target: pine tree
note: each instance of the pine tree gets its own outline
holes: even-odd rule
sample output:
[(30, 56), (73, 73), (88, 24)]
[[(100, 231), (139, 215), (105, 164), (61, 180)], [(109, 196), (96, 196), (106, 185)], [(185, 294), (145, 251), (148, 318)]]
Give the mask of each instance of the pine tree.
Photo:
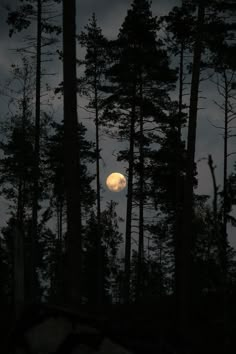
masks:
[(79, 36), (79, 41), (82, 47), (86, 49), (85, 59), (79, 61), (80, 64), (85, 66), (84, 76), (79, 79), (79, 91), (88, 98), (89, 102), (87, 106), (88, 111), (93, 112), (96, 132), (96, 183), (97, 205), (97, 250), (96, 254), (97, 260), (97, 297), (98, 305), (101, 304), (102, 294), (102, 260), (101, 237), (101, 203), (100, 170), (99, 162), (100, 158), (100, 130), (102, 109), (103, 95), (101, 89), (104, 83), (105, 77), (106, 64), (107, 57), (106, 59), (107, 42), (100, 29), (97, 24), (97, 20), (94, 13), (84, 31), (81, 32)]
[[(102, 303), (111, 303), (114, 295), (114, 283), (116, 285), (119, 268), (118, 251), (122, 240), (122, 236), (119, 230), (118, 222), (121, 221), (118, 217), (115, 209), (117, 204), (112, 201), (108, 202), (105, 210), (101, 214), (101, 235), (102, 257)], [(85, 293), (84, 295), (85, 301), (92, 305), (97, 303), (96, 299), (97, 295), (96, 288), (97, 290), (96, 281), (97, 277), (96, 270), (97, 235), (96, 231), (97, 225), (97, 221), (96, 214), (92, 211), (88, 220), (85, 231), (84, 254), (84, 285)]]
[[(190, 284), (191, 272), (191, 260), (187, 258), (193, 251), (194, 228), (191, 220), (194, 220), (193, 212), (194, 208), (194, 196), (193, 192), (195, 168), (194, 161), (196, 137), (197, 107), (200, 72), (202, 66), (204, 68), (209, 67), (209, 49), (221, 47), (221, 42), (227, 39), (227, 31), (233, 28), (229, 21), (222, 20), (224, 11), (229, 7), (229, 2), (222, 3), (217, 1), (196, 1), (192, 2), (186, 1), (182, 1), (182, 7), (173, 11), (167, 19), (169, 22), (169, 27), (174, 33), (174, 38), (180, 45), (181, 34), (183, 35), (182, 40), (188, 44), (189, 39), (195, 41), (193, 52), (193, 63), (191, 67), (192, 80), (191, 87), (189, 117), (188, 139), (187, 146), (187, 163), (183, 214), (181, 238), (176, 254), (177, 258), (176, 264), (177, 278), (177, 288), (178, 306), (180, 319), (181, 323), (187, 320), (182, 317), (187, 316), (188, 311), (186, 307), (187, 300), (193, 297), (187, 293), (186, 284)], [(186, 15), (185, 10), (189, 8), (191, 14), (184, 22), (184, 26), (179, 26), (179, 22), (175, 20), (180, 19)], [(198, 7), (198, 15), (197, 20), (194, 19), (195, 15), (194, 11), (196, 6)], [(188, 36), (185, 36), (186, 30), (185, 26), (189, 26)], [(219, 50), (217, 55), (221, 56), (221, 51)], [(183, 302), (181, 306), (180, 301), (181, 298)], [(186, 329), (182, 329), (183, 334)], [(182, 263), (186, 260), (186, 264)], [(188, 286), (190, 290), (192, 286)]]
[(186, 173), (184, 192), (183, 214), (184, 218), (182, 224), (182, 241), (179, 256), (179, 263), (178, 261), (179, 269), (179, 282), (177, 290), (177, 294), (179, 314), (179, 327), (183, 335), (185, 335), (188, 325), (190, 307), (189, 302), (191, 298), (191, 261), (192, 239), (191, 234), (192, 230), (193, 208), (193, 196), (194, 176), (195, 164), (194, 160), (195, 156), (196, 132), (198, 101), (198, 96), (200, 77), (200, 68), (202, 52), (202, 46), (203, 28), (205, 16), (205, 6), (201, 0), (198, 7), (197, 31), (195, 40), (193, 56), (193, 63), (191, 87), (189, 112), (188, 127), (187, 150)]
[(113, 91), (108, 100), (107, 116), (109, 120), (113, 116), (113, 122), (117, 123), (120, 139), (127, 139), (129, 142), (129, 149), (120, 157), (128, 160), (128, 186), (127, 205), (126, 228), (125, 274), (126, 278), (125, 283), (125, 301), (129, 302), (130, 265), (131, 245), (132, 223), (132, 206), (134, 199), (134, 192), (133, 188), (135, 168), (135, 146), (138, 150), (138, 177), (139, 223), (139, 274), (137, 288), (138, 293), (141, 289), (142, 278), (141, 271), (143, 259), (144, 245), (144, 230), (143, 223), (144, 215), (143, 211), (144, 207), (144, 166), (145, 162), (144, 151), (146, 145), (148, 145), (145, 135), (145, 130), (153, 124), (158, 124), (164, 116), (163, 110), (167, 108), (170, 101), (168, 96), (167, 91), (172, 88), (175, 80), (175, 72), (169, 68), (169, 64), (166, 51), (162, 47), (162, 42), (156, 37), (156, 33), (158, 26), (156, 18), (152, 16), (149, 1), (134, 1), (130, 10), (129, 10), (119, 33), (118, 40), (112, 44), (112, 50), (114, 63), (108, 72), (108, 76), (113, 86)]
[[(52, 230), (46, 229), (47, 224), (43, 225), (46, 251), (45, 258), (46, 267), (45, 272), (45, 282), (50, 284), (47, 295), (49, 300), (60, 304), (63, 299), (63, 287), (62, 276), (64, 272), (66, 232), (65, 231), (66, 219), (66, 205), (65, 182), (64, 147), (64, 127), (63, 123), (52, 122), (51, 126), (52, 130), (51, 134), (47, 139), (44, 146), (44, 157), (46, 166), (45, 170), (49, 192), (49, 205), (44, 214), (45, 218), (52, 219), (56, 227)], [(91, 186), (91, 182), (94, 180), (94, 176), (89, 173), (87, 163), (94, 163), (95, 159), (94, 144), (85, 139), (86, 129), (82, 124), (78, 124), (78, 137), (80, 141), (80, 151), (81, 161), (79, 182), (84, 186), (80, 191), (82, 217), (86, 220), (89, 213), (95, 202), (95, 193)], [(85, 220), (83, 223), (83, 234), (85, 231)]]
[[(179, 141), (179, 119), (178, 102), (173, 102), (171, 109), (170, 107), (169, 115), (165, 117), (165, 122), (160, 129), (160, 135), (157, 141), (159, 145), (159, 149), (153, 149), (149, 156), (147, 167), (147, 173), (150, 177), (149, 187), (147, 193), (149, 198), (149, 202), (155, 213), (155, 218), (151, 219), (147, 227), (150, 234), (150, 249), (155, 248), (158, 255), (158, 246), (164, 244), (165, 250), (165, 258), (168, 259), (169, 265), (164, 266), (166, 270), (163, 274), (164, 278), (173, 278), (176, 268), (177, 239), (179, 235), (177, 233), (180, 221), (176, 204), (176, 197), (178, 193), (178, 207), (182, 206), (183, 200), (184, 175), (186, 167), (186, 154), (184, 142)], [(175, 289), (173, 286), (173, 282), (169, 282), (171, 285), (168, 290), (171, 294)], [(156, 256), (152, 251), (152, 258)], [(161, 242), (164, 234), (164, 242)], [(172, 270), (167, 273), (168, 268)], [(168, 232), (164, 230), (168, 227)], [(175, 267), (173, 262), (175, 259)], [(178, 177), (178, 184), (176, 182)], [(178, 219), (178, 225), (176, 225)]]
[(46, 45), (51, 45), (55, 40), (47, 37), (43, 37), (43, 33), (50, 34), (55, 31), (59, 34), (60, 28), (53, 24), (49, 24), (43, 13), (45, 9), (51, 13), (52, 0), (47, 1), (37, 0), (23, 0), (21, 5), (14, 11), (9, 11), (7, 22), (10, 27), (9, 35), (11, 36), (15, 33), (29, 28), (33, 24), (32, 19), (36, 21), (36, 38), (30, 38), (28, 41), (27, 47), (21, 50), (26, 54), (29, 49), (35, 48), (35, 65), (36, 69), (35, 84), (35, 110), (34, 153), (34, 167), (33, 171), (34, 181), (33, 185), (32, 206), (31, 240), (31, 264), (32, 262), (31, 271), (31, 300), (34, 301), (36, 297), (36, 278), (37, 278), (35, 261), (37, 252), (37, 247), (38, 217), (39, 189), (40, 167), (40, 145), (41, 123), (41, 85), (42, 87), (41, 79), (42, 47)]
[(128, 12), (120, 31), (116, 45), (119, 50), (116, 61), (109, 73), (113, 84), (115, 83), (115, 93), (113, 94), (114, 100), (119, 94), (119, 101), (114, 106), (112, 113), (116, 110), (116, 118), (120, 135), (129, 140), (129, 147), (127, 152), (123, 156), (128, 159), (128, 187), (127, 206), (126, 229), (126, 246), (125, 267), (126, 281), (125, 288), (127, 292), (125, 297), (128, 302), (129, 294), (129, 281), (130, 265), (132, 222), (132, 206), (134, 198), (134, 192), (133, 188), (135, 168), (135, 146), (138, 150), (138, 183), (138, 187), (137, 191), (139, 207), (139, 238), (138, 267), (137, 288), (137, 300), (141, 294), (141, 290), (143, 278), (142, 273), (142, 264), (144, 259), (144, 183), (146, 176), (144, 171), (145, 161), (146, 147), (149, 143), (147, 138), (146, 129), (150, 128), (152, 124), (158, 124), (164, 116), (163, 110), (168, 108), (169, 100), (167, 91), (172, 88), (175, 80), (175, 75), (174, 71), (170, 70), (166, 51), (162, 47), (162, 41), (156, 37), (156, 32), (158, 28), (157, 19), (152, 16), (149, 1), (134, 1), (131, 8)]
[(175, 258), (175, 292), (177, 296), (178, 280), (179, 275), (178, 272), (179, 267), (178, 263), (179, 259), (179, 249), (181, 242), (182, 233), (181, 230), (183, 206), (183, 185), (181, 168), (178, 167), (182, 164), (181, 160), (182, 148), (182, 129), (186, 122), (186, 115), (185, 111), (186, 105), (184, 105), (184, 96), (186, 96), (186, 74), (188, 62), (186, 64), (186, 57), (189, 57), (192, 51), (194, 36), (194, 32), (196, 19), (194, 13), (197, 5), (192, 2), (182, 0), (181, 6), (173, 8), (168, 15), (163, 17), (163, 21), (167, 37), (166, 42), (167, 46), (174, 56), (178, 56), (179, 60), (178, 95), (178, 109), (177, 130), (178, 134), (176, 136), (176, 160), (175, 164), (176, 168), (174, 172), (175, 178), (175, 215), (174, 230), (173, 228), (174, 236)]
[(29, 275), (29, 271), (24, 269), (24, 258), (29, 256), (29, 251), (26, 246), (26, 240), (28, 237), (29, 213), (32, 203), (32, 196), (33, 180), (32, 176), (34, 156), (33, 150), (34, 132), (34, 128), (32, 120), (32, 95), (33, 77), (31, 64), (24, 58), (22, 62), (22, 66), (12, 66), (12, 78), (7, 86), (5, 93), (9, 98), (12, 115), (2, 123), (2, 133), (3, 139), (0, 147), (3, 154), (0, 163), (1, 174), (0, 185), (2, 195), (10, 201), (10, 206), (12, 214), (12, 227), (11, 231), (14, 235), (14, 241), (15, 245), (12, 249), (14, 252), (14, 268), (13, 277), (15, 280), (15, 295), (16, 313), (18, 313), (25, 300), (29, 300), (29, 288), (24, 289), (24, 276), (28, 281)]
[[(223, 3), (215, 1), (212, 5), (215, 12), (215, 17), (210, 24), (209, 28), (210, 30), (206, 40), (210, 53), (210, 59), (207, 64), (213, 71), (217, 73), (217, 87), (223, 102), (217, 103), (218, 108), (223, 111), (223, 124), (219, 127), (223, 129), (224, 141), (223, 156), (224, 154), (223, 171), (223, 192), (218, 194), (222, 197), (222, 206), (219, 213), (219, 221), (221, 217), (223, 222), (219, 222), (218, 243), (218, 255), (220, 267), (220, 283), (219, 288), (221, 296), (222, 306), (221, 305), (224, 328), (224, 352), (229, 352), (229, 331), (230, 325), (229, 314), (230, 310), (229, 305), (229, 270), (232, 263), (232, 253), (230, 249), (227, 232), (227, 224), (229, 221), (235, 226), (235, 219), (230, 213), (232, 209), (231, 184), (231, 179), (227, 177), (229, 173), (228, 162), (230, 154), (228, 144), (230, 138), (234, 135), (232, 131), (233, 123), (235, 119), (235, 107), (234, 103), (235, 95), (234, 89), (235, 73), (235, 63), (232, 59), (235, 54), (235, 26), (232, 20), (236, 10), (235, 4), (232, 4), (230, 0)], [(217, 38), (216, 42), (213, 38)]]
[[(224, 131), (224, 152), (223, 181), (223, 216), (222, 247), (226, 250), (228, 241), (227, 238), (227, 224), (230, 204), (228, 172), (228, 160), (232, 152), (229, 152), (228, 141), (234, 136), (233, 131), (233, 126), (236, 115), (234, 100), (235, 100), (235, 91), (234, 86), (236, 75), (236, 67), (233, 58), (235, 54), (236, 46), (228, 44), (235, 38), (235, 33), (232, 33), (232, 25), (224, 20), (220, 18), (216, 24), (213, 23), (213, 29), (218, 32), (218, 40), (215, 44), (209, 35), (208, 42), (209, 48), (211, 55), (208, 64), (215, 72), (217, 76), (216, 84), (219, 93), (222, 99), (222, 102), (216, 102), (217, 107), (223, 112), (223, 123), (216, 127)], [(222, 268), (226, 268), (226, 258), (222, 263)], [(226, 274), (227, 270), (222, 271)]]
[(81, 208), (80, 191), (81, 187), (79, 182), (80, 170), (80, 144), (77, 133), (78, 126), (77, 115), (77, 90), (76, 67), (76, 24), (75, 20), (76, 12), (76, 4), (75, 0), (71, 2), (64, 0), (63, 3), (63, 74), (64, 84), (63, 88), (64, 98), (64, 141), (65, 175), (65, 187), (66, 195), (67, 217), (66, 272), (65, 277), (66, 304), (73, 307), (79, 305), (81, 298), (81, 233)]

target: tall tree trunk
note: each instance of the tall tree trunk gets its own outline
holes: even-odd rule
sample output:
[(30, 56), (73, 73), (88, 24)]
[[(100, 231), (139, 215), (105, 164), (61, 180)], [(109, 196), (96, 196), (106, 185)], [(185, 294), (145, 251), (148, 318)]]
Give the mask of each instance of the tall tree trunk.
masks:
[(132, 223), (132, 213), (133, 191), (133, 176), (134, 170), (133, 172), (134, 166), (134, 140), (135, 126), (136, 104), (136, 84), (134, 84), (133, 94), (133, 98), (130, 127), (129, 140), (129, 150), (128, 173), (128, 183), (127, 200), (126, 221), (125, 254), (125, 267), (124, 290), (124, 301), (126, 304), (130, 302), (130, 278), (131, 272), (130, 268), (131, 262), (131, 245)]
[(227, 180), (228, 160), (228, 114), (229, 108), (228, 110), (229, 100), (229, 96), (228, 81), (226, 72), (224, 69), (224, 85), (225, 83), (224, 96), (225, 100), (224, 105), (224, 156), (223, 177), (223, 236), (225, 240), (226, 243), (227, 240), (227, 189)]
[[(178, 297), (179, 291), (178, 287), (179, 285), (180, 269), (179, 264), (181, 257), (180, 249), (181, 241), (181, 235), (182, 209), (183, 207), (181, 199), (181, 179), (179, 165), (180, 167), (181, 149), (181, 127), (182, 129), (181, 123), (182, 119), (183, 99), (183, 83), (184, 61), (184, 44), (182, 41), (180, 51), (179, 76), (179, 91), (178, 114), (177, 137), (177, 143), (175, 175), (175, 209), (174, 232), (175, 257), (175, 296), (177, 304), (176, 308), (178, 308)], [(176, 313), (176, 318), (178, 317), (178, 313)]]
[(40, 107), (41, 85), (41, 45), (42, 23), (42, 4), (41, 0), (37, 0), (37, 42), (36, 65), (36, 95), (35, 118), (34, 157), (33, 189), (32, 214), (31, 252), (31, 258), (32, 266), (31, 271), (30, 288), (30, 299), (33, 303), (37, 298), (37, 273), (36, 269), (37, 265), (36, 263), (37, 255), (38, 229), (38, 210), (39, 188), (39, 181), (40, 147)]
[(198, 100), (200, 77), (200, 71), (202, 48), (203, 27), (205, 16), (205, 7), (203, 1), (200, 1), (198, 8), (198, 14), (196, 36), (194, 48), (192, 76), (190, 100), (187, 146), (187, 161), (185, 183), (184, 194), (183, 217), (182, 241), (180, 246), (179, 269), (180, 274), (179, 278), (178, 295), (178, 304), (179, 330), (184, 335), (188, 332), (190, 316), (192, 291), (192, 268), (191, 264), (192, 260), (193, 234), (193, 227), (192, 222), (194, 215), (194, 200), (193, 189), (194, 181), (195, 159), (196, 132), (197, 122)]
[[(24, 259), (25, 251), (25, 246), (23, 229), (24, 207), (23, 195), (24, 191), (24, 184), (21, 176), (20, 175), (18, 187), (17, 208), (17, 218), (16, 223), (14, 226), (14, 288), (14, 294), (15, 314), (15, 318), (18, 319), (22, 312), (24, 308), (25, 300), (25, 257)], [(26, 103), (25, 86), (23, 90), (22, 115), (22, 121), (23, 141), (25, 138), (25, 127)], [(24, 166), (21, 166), (21, 171), (23, 171)]]
[(81, 213), (80, 190), (80, 160), (77, 113), (77, 91), (76, 68), (76, 0), (63, 0), (63, 66), (64, 88), (64, 127), (65, 177), (67, 217), (67, 229), (65, 283), (65, 301), (68, 306), (73, 307), (77, 306), (80, 302), (81, 298), (81, 258), (82, 254), (81, 249)]
[(208, 158), (208, 163), (210, 170), (212, 178), (213, 186), (213, 208), (214, 226), (214, 234), (217, 238), (219, 234), (218, 229), (219, 224), (218, 223), (218, 207), (217, 202), (218, 192), (218, 188), (216, 182), (215, 172), (215, 168), (213, 165), (213, 160), (211, 155), (209, 155)]
[(24, 307), (25, 297), (25, 284), (24, 257), (24, 240), (22, 230), (18, 221), (15, 223), (13, 233), (14, 245), (14, 297), (15, 315), (16, 319), (18, 319)]
[(51, 287), (51, 292), (55, 297), (57, 303), (60, 304), (63, 300), (63, 283), (62, 279), (63, 263), (63, 209), (64, 205), (63, 196), (59, 196), (57, 202), (57, 237), (55, 245), (55, 255), (56, 253), (55, 266), (53, 270), (52, 269), (51, 280), (52, 278)]
[(95, 116), (96, 138), (96, 187), (97, 191), (96, 195), (97, 203), (97, 234), (96, 239), (97, 261), (97, 306), (101, 305), (103, 301), (103, 268), (102, 255), (101, 222), (101, 210), (100, 187), (100, 165), (99, 163), (100, 159), (100, 155), (99, 132), (99, 115), (98, 100), (97, 77), (97, 73), (95, 68), (95, 80), (94, 85), (95, 93), (94, 97), (95, 101)]
[(58, 241), (61, 245), (62, 247), (62, 227), (63, 211), (63, 200), (62, 202), (61, 197), (59, 197), (57, 201), (57, 237)]
[(178, 112), (178, 119), (179, 117), (178, 124), (177, 128), (178, 130), (178, 139), (180, 143), (181, 141), (181, 133), (182, 127), (183, 101), (183, 95), (184, 77), (184, 44), (182, 41), (180, 51), (179, 75), (179, 93)]
[(25, 299), (25, 275), (24, 256), (25, 252), (24, 251), (23, 217), (24, 212), (23, 207), (23, 197), (22, 199), (23, 190), (22, 192), (23, 187), (22, 178), (20, 177), (18, 188), (17, 213), (17, 218), (16, 223), (14, 226), (14, 232), (13, 236), (14, 242), (14, 296), (15, 314), (15, 318), (18, 319), (24, 307)]
[(136, 299), (137, 302), (142, 297), (143, 281), (143, 273), (144, 251), (144, 143), (143, 118), (143, 103), (142, 105), (143, 97), (142, 78), (140, 78), (140, 127), (139, 150), (139, 205), (139, 229), (138, 252), (137, 276)]
[[(14, 230), (14, 291), (15, 313), (16, 318), (19, 317), (24, 307), (25, 299), (25, 251), (24, 228), (23, 229), (24, 221), (24, 215), (25, 203), (24, 199), (25, 193), (25, 183), (23, 173), (25, 167), (23, 163), (21, 163), (20, 170), (20, 175), (19, 179), (18, 188), (16, 222)], [(26, 138), (26, 133), (25, 126), (27, 111), (27, 95), (26, 91), (27, 79), (28, 70), (25, 74), (23, 88), (22, 107), (21, 126), (23, 145)]]
[(213, 199), (212, 203), (213, 217), (213, 229), (209, 237), (208, 236), (207, 249), (207, 265), (208, 287), (208, 292), (210, 291), (211, 285), (210, 279), (211, 263), (211, 258), (212, 240), (215, 239), (219, 240), (220, 234), (219, 226), (220, 226), (219, 220), (218, 205), (218, 189), (216, 181), (215, 172), (215, 167), (213, 164), (213, 160), (211, 155), (209, 155), (208, 158), (208, 163), (210, 170), (212, 178), (213, 188)]
[(220, 251), (221, 273), (222, 271), (221, 280), (223, 307), (224, 333), (224, 354), (227, 354), (229, 349), (228, 344), (229, 346), (228, 319), (228, 306), (227, 283), (227, 273), (228, 269), (227, 260), (227, 247), (228, 243), (227, 226), (227, 218), (228, 192), (228, 148), (229, 126), (229, 84), (226, 69), (223, 73), (224, 81), (224, 117), (224, 155), (223, 178), (223, 228), (220, 243)]

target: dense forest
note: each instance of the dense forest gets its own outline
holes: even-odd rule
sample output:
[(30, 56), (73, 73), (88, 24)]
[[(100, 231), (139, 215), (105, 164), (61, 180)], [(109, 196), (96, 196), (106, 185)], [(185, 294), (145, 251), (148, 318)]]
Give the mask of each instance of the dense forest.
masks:
[[(225, 354), (235, 353), (236, 309), (236, 251), (228, 235), (233, 235), (236, 224), (235, 212), (236, 196), (236, 164), (232, 169), (235, 151), (231, 150), (235, 138), (236, 100), (236, 4), (234, 0), (179, 0), (169, 13), (161, 16), (154, 13), (150, 0), (134, 0), (128, 5), (126, 14), (115, 38), (106, 38), (94, 12), (81, 32), (76, 21), (76, 8), (80, 9), (80, 4), (74, 0), (21, 0), (6, 6), (4, 20), (8, 25), (10, 42), (14, 37), (21, 38), (13, 52), (14, 62), (9, 63), (8, 79), (1, 83), (1, 95), (7, 103), (7, 111), (0, 116), (0, 194), (4, 218), (0, 222), (0, 282), (1, 338), (6, 347), (2, 353), (72, 353), (71, 344), (59, 351), (10, 349), (8, 343), (13, 334), (42, 318), (41, 312), (66, 313), (76, 317), (81, 313), (97, 321), (97, 328), (114, 337), (132, 353)], [(214, 155), (206, 151), (203, 159), (211, 179), (207, 194), (200, 194), (198, 190), (199, 180), (196, 147), (198, 143), (198, 119), (208, 119), (202, 107), (202, 100), (212, 114), (210, 136), (216, 129), (221, 135), (221, 166), (216, 166)], [(119, 204), (110, 192), (110, 199), (104, 197), (103, 151), (113, 154), (113, 146), (120, 147), (116, 154), (117, 164), (126, 175), (127, 187)], [(125, 209), (125, 219), (119, 215), (120, 208)], [(54, 73), (59, 61), (61, 73)], [(113, 349), (103, 349), (102, 353), (109, 354)], [(73, 353), (89, 353), (82, 349)]]

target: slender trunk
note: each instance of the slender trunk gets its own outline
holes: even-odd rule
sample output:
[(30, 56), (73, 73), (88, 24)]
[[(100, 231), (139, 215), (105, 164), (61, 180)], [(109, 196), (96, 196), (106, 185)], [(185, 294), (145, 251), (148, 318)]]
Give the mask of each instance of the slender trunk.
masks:
[[(18, 319), (24, 307), (25, 299), (25, 262), (24, 257), (25, 251), (24, 247), (23, 226), (24, 208), (23, 199), (23, 191), (24, 182), (23, 184), (22, 174), (24, 166), (22, 165), (20, 170), (20, 174), (18, 187), (17, 208), (17, 220), (14, 229), (14, 294), (15, 314), (15, 318)], [(25, 130), (24, 123), (26, 111), (26, 106), (25, 85), (23, 91), (22, 118), (22, 122), (23, 142), (25, 139)]]
[[(208, 163), (210, 170), (212, 178), (213, 188), (213, 229), (210, 235), (209, 235), (207, 247), (207, 273), (209, 281), (210, 279), (211, 259), (211, 255), (212, 241), (214, 238), (218, 240), (220, 235), (219, 228), (218, 207), (217, 203), (218, 195), (218, 189), (216, 181), (215, 172), (215, 168), (213, 165), (213, 160), (211, 155), (209, 155), (208, 158)], [(209, 282), (209, 286), (208, 290), (209, 292), (210, 285), (210, 281)]]
[(41, 0), (37, 0), (37, 43), (36, 66), (36, 95), (35, 118), (34, 157), (33, 189), (32, 214), (31, 252), (31, 258), (32, 266), (31, 270), (30, 293), (30, 300), (33, 302), (37, 300), (37, 273), (36, 269), (37, 265), (36, 263), (37, 255), (38, 229), (38, 210), (39, 188), (39, 174), (40, 152), (40, 106), (41, 84), (41, 34), (42, 30), (41, 26), (42, 20), (42, 5)]
[(224, 107), (224, 155), (223, 178), (223, 228), (220, 243), (220, 256), (222, 277), (221, 281), (222, 285), (223, 310), (224, 330), (224, 354), (228, 353), (229, 340), (228, 319), (228, 306), (227, 283), (227, 272), (228, 268), (227, 261), (227, 246), (228, 242), (227, 227), (227, 215), (228, 193), (228, 183), (227, 179), (228, 167), (228, 143), (229, 123), (229, 119), (228, 115), (229, 111), (229, 88), (227, 74), (225, 69), (224, 71), (224, 82), (225, 86), (224, 91), (224, 100), (225, 98)]
[(81, 258), (82, 254), (81, 249), (81, 214), (80, 191), (80, 162), (77, 111), (77, 91), (76, 68), (76, 0), (69, 1), (65, 0), (63, 2), (63, 66), (64, 88), (64, 135), (65, 177), (66, 207), (67, 207), (67, 231), (65, 277), (65, 301), (67, 305), (73, 308), (79, 304), (81, 299)]
[(159, 251), (159, 285), (160, 297), (162, 300), (163, 294), (163, 271), (162, 262), (163, 264), (162, 259), (162, 251), (163, 247), (162, 240), (160, 240)]
[(61, 237), (60, 232), (60, 201), (57, 201), (57, 240), (60, 240)]
[[(22, 160), (20, 167), (20, 174), (18, 188), (17, 209), (17, 219), (21, 229), (23, 227), (24, 211), (24, 174), (23, 172), (25, 168), (24, 163)], [(26, 139), (26, 125), (25, 127), (27, 116), (27, 97), (26, 88), (27, 82), (26, 84), (27, 78), (27, 74), (24, 78), (23, 94), (22, 101), (22, 106), (21, 127), (23, 144), (25, 143)]]
[(228, 91), (228, 82), (226, 73), (224, 70), (224, 76), (225, 92), (224, 113), (224, 156), (223, 177), (223, 236), (226, 242), (227, 238), (227, 187), (227, 180), (228, 160), (228, 106), (229, 102)]
[(23, 189), (22, 177), (20, 177), (19, 180), (18, 189), (17, 206), (17, 220), (18, 222), (22, 227), (23, 223), (23, 211), (22, 194), (22, 187)]
[(58, 235), (58, 239), (60, 246), (61, 252), (62, 250), (63, 233), (62, 226), (63, 228), (63, 207), (64, 203), (63, 202), (63, 198), (60, 198), (59, 205), (59, 216), (58, 220), (59, 222)]
[(187, 161), (184, 194), (183, 217), (183, 225), (182, 238), (179, 263), (180, 270), (179, 285), (179, 290), (178, 299), (179, 303), (178, 307), (179, 313), (179, 329), (182, 334), (185, 335), (189, 328), (192, 292), (192, 260), (193, 234), (193, 228), (192, 221), (194, 216), (194, 212), (193, 208), (194, 204), (193, 188), (194, 182), (195, 158), (196, 135), (198, 102), (198, 95), (200, 79), (200, 71), (202, 48), (202, 43), (203, 29), (205, 14), (205, 8), (203, 2), (201, 1), (198, 8), (198, 15), (196, 36), (194, 48), (192, 77), (189, 114), (189, 120), (187, 144)]
[(178, 135), (179, 141), (181, 141), (181, 137), (182, 121), (183, 100), (183, 93), (184, 75), (184, 42), (181, 42), (180, 54), (179, 73), (179, 94), (178, 111), (178, 115), (179, 117), (177, 129), (178, 129)]
[(14, 297), (15, 315), (16, 319), (18, 319), (24, 307), (25, 297), (25, 292), (24, 285), (25, 287), (24, 266), (24, 243), (23, 234), (19, 223), (17, 221), (14, 227), (14, 262)]
[[(138, 252), (138, 258), (137, 277), (136, 300), (137, 302), (142, 297), (143, 281), (143, 273), (144, 251), (144, 146), (143, 118), (143, 108), (142, 104), (143, 96), (142, 82), (140, 84), (140, 127), (139, 150), (139, 188), (139, 229)], [(140, 78), (141, 81), (143, 80)]]
[(97, 261), (97, 306), (101, 305), (103, 301), (103, 273), (102, 250), (101, 227), (101, 210), (100, 187), (100, 167), (99, 163), (100, 157), (99, 134), (99, 115), (98, 100), (97, 77), (96, 68), (95, 71), (95, 80), (94, 85), (95, 93), (94, 97), (95, 101), (95, 116), (96, 138), (96, 186), (97, 192), (96, 196), (97, 200), (97, 233), (96, 237)]
[(57, 202), (57, 238), (55, 244), (55, 249), (54, 249), (56, 257), (54, 260), (54, 267), (51, 267), (51, 289), (52, 300), (58, 304), (61, 304), (62, 300), (63, 293), (62, 286), (63, 286), (61, 277), (62, 275), (63, 265), (62, 261), (63, 247), (63, 237), (62, 233), (63, 219), (63, 197), (59, 195)]
[(213, 206), (214, 224), (214, 233), (217, 237), (218, 233), (218, 211), (217, 204), (218, 188), (216, 182), (215, 173), (214, 171), (215, 167), (213, 166), (213, 162), (212, 157), (210, 154), (208, 158), (208, 163), (210, 170), (212, 178), (213, 186), (213, 192), (214, 190), (213, 199)]
[(136, 101), (136, 84), (134, 84), (133, 98), (130, 127), (129, 140), (129, 145), (128, 180), (127, 202), (126, 221), (126, 226), (125, 249), (125, 268), (124, 291), (124, 301), (126, 304), (130, 302), (130, 273), (131, 273), (130, 269), (131, 247), (132, 220), (132, 212), (133, 190), (133, 180), (134, 158), (134, 143), (135, 123)]
[(23, 215), (22, 192), (22, 179), (20, 176), (18, 188), (17, 209), (17, 218), (16, 223), (14, 226), (14, 267), (14, 296), (15, 314), (15, 318), (18, 319), (24, 307), (25, 297), (25, 278), (24, 255), (24, 241), (22, 229), (23, 223)]
[[(182, 41), (180, 51), (179, 76), (179, 91), (178, 114), (177, 137), (176, 153), (175, 179), (175, 209), (174, 232), (175, 256), (175, 290), (176, 306), (177, 310), (179, 301), (178, 300), (179, 290), (178, 288), (180, 280), (180, 269), (179, 264), (181, 257), (180, 249), (181, 241), (181, 226), (182, 206), (183, 208), (181, 197), (182, 192), (181, 187), (181, 178), (180, 171), (179, 167), (181, 162), (181, 132), (182, 124), (181, 126), (182, 118), (183, 96), (183, 89), (184, 55), (184, 44)], [(176, 312), (176, 318), (178, 315)]]

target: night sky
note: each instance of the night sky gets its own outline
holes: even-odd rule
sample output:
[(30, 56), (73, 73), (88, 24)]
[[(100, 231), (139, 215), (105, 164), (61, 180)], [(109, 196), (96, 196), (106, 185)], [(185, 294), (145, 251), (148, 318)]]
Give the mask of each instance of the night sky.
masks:
[[(204, 81), (201, 85), (201, 91), (199, 105), (200, 110), (198, 118), (197, 140), (196, 151), (196, 158), (198, 170), (199, 183), (197, 192), (200, 194), (211, 194), (213, 189), (211, 177), (206, 158), (211, 154), (216, 166), (216, 172), (217, 185), (223, 186), (223, 140), (219, 130), (213, 127), (211, 123), (215, 125), (221, 125), (222, 118), (222, 114), (214, 103), (214, 99), (219, 102), (222, 98), (218, 95), (215, 84), (207, 81), (207, 85)], [(77, 33), (81, 30), (91, 16), (94, 11), (96, 14), (99, 26), (102, 28), (104, 35), (110, 38), (115, 38), (123, 21), (131, 1), (123, 0), (81, 0), (77, 2)], [(107, 190), (105, 183), (106, 177), (112, 172), (120, 172), (125, 174), (125, 166), (116, 161), (115, 155), (122, 145), (102, 134), (101, 139), (102, 158), (101, 163), (101, 175), (103, 207), (107, 201), (112, 199), (119, 203), (117, 209), (120, 216), (125, 217), (126, 203), (126, 190), (119, 193), (113, 193)], [(4, 8), (6, 4), (11, 6), (13, 10), (20, 1), (15, 0), (5, 1), (1, 0), (0, 41), (0, 84), (3, 89), (6, 79), (9, 77), (10, 65), (16, 62), (16, 53), (12, 50), (21, 45), (22, 35), (14, 35), (10, 40), (8, 36), (8, 27), (6, 23), (7, 12)], [(179, 5), (181, 1), (173, 0), (157, 0), (153, 2), (152, 8), (153, 14), (158, 16), (167, 13), (175, 5)], [(84, 123), (88, 129), (87, 137), (93, 141), (95, 138), (95, 127), (92, 120), (87, 119), (88, 117), (84, 110), (80, 108), (78, 112), (80, 121)], [(56, 85), (61, 82), (62, 76), (62, 66), (60, 61), (53, 62), (53, 67), (48, 67), (48, 71), (52, 71), (57, 74), (50, 78), (51, 86)], [(62, 99), (53, 101), (55, 119), (60, 121), (62, 117)], [(7, 109), (7, 99), (1, 95), (0, 98), (0, 119), (3, 119)], [(5, 217), (6, 202), (2, 200), (0, 210), (1, 224)], [(235, 145), (236, 141), (234, 138), (229, 141), (229, 152), (236, 151)], [(229, 158), (229, 171), (230, 173), (235, 159), (235, 155)], [(229, 235), (232, 243), (236, 246), (236, 241), (233, 240), (233, 232), (228, 225)], [(85, 102), (79, 98), (77, 103), (82, 107)], [(78, 56), (82, 55), (82, 51), (78, 47)], [(60, 41), (58, 49), (62, 49)], [(124, 231), (124, 224), (120, 229)], [(171, 94), (175, 97), (175, 91)], [(186, 100), (190, 99), (187, 95)]]

